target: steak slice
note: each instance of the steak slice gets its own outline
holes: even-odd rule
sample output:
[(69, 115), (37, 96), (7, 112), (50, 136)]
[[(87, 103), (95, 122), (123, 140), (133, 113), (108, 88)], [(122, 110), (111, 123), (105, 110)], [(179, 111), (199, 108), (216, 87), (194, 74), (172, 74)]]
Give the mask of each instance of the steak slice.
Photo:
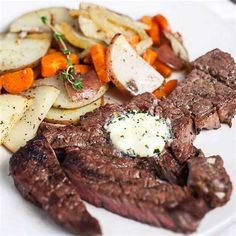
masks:
[(101, 235), (101, 230), (98, 221), (89, 214), (86, 209), (77, 192), (62, 170), (53, 150), (43, 136), (37, 137), (29, 142), (12, 156), (10, 160), (10, 172), (14, 180), (15, 185), (23, 197), (45, 210), (55, 221), (69, 230), (74, 233), (80, 233), (84, 235)]
[(223, 52), (219, 49), (215, 49), (198, 58), (192, 63), (193, 67), (200, 70), (204, 71), (204, 72), (209, 74), (219, 81), (228, 86), (234, 90), (236, 90), (236, 65), (234, 61), (234, 60), (229, 53)]
[(224, 205), (228, 201), (229, 201), (232, 190), (232, 184), (228, 175), (226, 171), (223, 166), (223, 161), (220, 156), (212, 156), (207, 158), (202, 157), (192, 158), (188, 160), (189, 174), (187, 184), (187, 186), (191, 188), (196, 195), (204, 198), (208, 202), (209, 206), (213, 208)]
[[(113, 212), (121, 215), (130, 218), (146, 223), (157, 226), (165, 227), (174, 231), (189, 233), (195, 231), (201, 219), (209, 209), (204, 200), (200, 198), (193, 197), (187, 188), (183, 188), (177, 185), (166, 183), (162, 183), (155, 179), (151, 179), (152, 181), (146, 182), (141, 178), (131, 178), (126, 181), (122, 181), (120, 174), (116, 171), (115, 173), (110, 171), (109, 165), (104, 165), (104, 168), (108, 168), (107, 172), (108, 173), (115, 178), (113, 180), (104, 176), (94, 172), (79, 164), (75, 164), (76, 158), (71, 158), (71, 153), (69, 151), (63, 165), (65, 171), (70, 179), (74, 184), (76, 186), (81, 198), (99, 207), (103, 207)], [(77, 157), (77, 161), (81, 158)], [(96, 170), (100, 169), (99, 166)], [(122, 171), (122, 165), (120, 170)]]

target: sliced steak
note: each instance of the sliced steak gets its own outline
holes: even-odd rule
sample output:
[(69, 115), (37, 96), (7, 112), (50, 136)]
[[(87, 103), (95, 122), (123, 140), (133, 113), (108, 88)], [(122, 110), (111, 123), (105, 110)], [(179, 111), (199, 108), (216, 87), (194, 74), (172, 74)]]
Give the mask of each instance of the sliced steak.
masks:
[(202, 157), (192, 158), (188, 160), (189, 173), (187, 185), (197, 195), (204, 198), (212, 208), (224, 205), (228, 201), (229, 201), (232, 190), (232, 184), (228, 175), (226, 171), (223, 166), (223, 161), (220, 156), (212, 156), (207, 158)]
[(77, 192), (62, 170), (53, 150), (44, 137), (37, 137), (29, 142), (22, 148), (13, 155), (10, 160), (10, 172), (16, 186), (23, 197), (37, 205), (43, 209), (58, 223), (74, 233), (79, 233), (85, 235), (101, 235), (101, 230), (98, 221), (89, 214), (86, 209)]
[(216, 79), (228, 86), (234, 90), (236, 90), (236, 65), (234, 60), (229, 53), (223, 52), (219, 49), (215, 49), (198, 58), (192, 63), (193, 67), (203, 71), (211, 75)]
[[(99, 207), (103, 207), (113, 212), (121, 215), (130, 218), (146, 223), (167, 228), (175, 231), (188, 233), (195, 231), (200, 219), (202, 218), (209, 209), (205, 202), (202, 199), (193, 197), (187, 188), (182, 188), (179, 186), (167, 183), (162, 183), (156, 179), (152, 179), (144, 185), (144, 182), (142, 178), (133, 178), (133, 175), (128, 181), (119, 181), (120, 177), (121, 177), (116, 170), (115, 174), (110, 172), (110, 175), (115, 177), (114, 181), (98, 173), (91, 172), (89, 169), (81, 167), (81, 165), (75, 165), (76, 158), (70, 159), (71, 153), (69, 152), (67, 157), (64, 162), (63, 166), (68, 176), (77, 188), (78, 191), (83, 199)], [(124, 166), (121, 166), (120, 172)], [(107, 168), (105, 164), (103, 168)], [(116, 169), (119, 169), (118, 164)], [(109, 166), (107, 171), (110, 171)]]

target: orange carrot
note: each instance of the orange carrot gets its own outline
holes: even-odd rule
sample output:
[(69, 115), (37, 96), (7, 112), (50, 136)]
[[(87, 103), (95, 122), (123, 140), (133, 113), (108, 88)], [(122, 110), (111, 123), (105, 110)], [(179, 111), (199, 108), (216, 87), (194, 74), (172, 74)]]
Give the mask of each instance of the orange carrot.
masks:
[(101, 81), (105, 83), (109, 82), (110, 80), (109, 76), (106, 69), (105, 54), (105, 47), (101, 44), (95, 44), (95, 45), (91, 47), (90, 51), (93, 63), (97, 74)]
[(163, 15), (159, 14), (153, 17), (153, 21), (157, 24), (158, 24), (159, 27), (161, 31), (165, 30), (169, 30), (169, 24), (167, 20)]
[(2, 83), (2, 78), (0, 76), (0, 93), (1, 95)]
[(153, 66), (154, 66), (155, 69), (165, 77), (169, 77), (172, 72), (171, 68), (167, 66), (167, 65), (163, 63), (158, 60), (156, 60)]
[(157, 58), (157, 53), (153, 50), (149, 48), (144, 52), (143, 57), (143, 59), (151, 65), (153, 65)]
[(155, 45), (159, 45), (160, 43), (160, 35), (159, 28), (158, 24), (157, 24), (153, 21), (151, 17), (147, 16), (143, 16), (145, 17), (142, 17), (140, 21), (148, 25), (150, 28), (147, 32), (152, 39), (154, 44)]
[(77, 73), (84, 74), (88, 73), (91, 68), (89, 67), (91, 66), (79, 64), (78, 65), (74, 65), (75, 72)]
[(166, 97), (166, 95), (165, 91), (161, 88), (160, 88), (156, 90), (152, 93), (158, 98)]
[(165, 92), (167, 96), (176, 88), (177, 84), (177, 80), (169, 80), (169, 81), (165, 83), (163, 89)]
[(0, 77), (3, 83), (3, 88), (8, 92), (12, 94), (17, 94), (22, 92), (28, 89), (33, 85), (34, 77), (34, 73), (32, 69), (33, 68), (25, 68), (27, 69), (19, 70), (20, 71), (5, 74)]
[[(41, 73), (43, 77), (47, 77), (51, 76), (56, 75), (59, 70), (65, 69), (68, 67), (68, 63), (67, 62), (66, 57), (63, 53), (59, 52), (53, 52), (55, 53), (48, 54), (42, 58), (41, 62), (42, 70), (41, 68)], [(72, 64), (78, 64), (79, 60), (77, 55), (75, 54), (70, 54), (69, 56), (72, 62)]]
[(134, 47), (136, 46), (136, 45), (140, 40), (140, 39), (139, 35), (135, 34), (134, 35), (128, 36), (127, 37), (128, 42)]

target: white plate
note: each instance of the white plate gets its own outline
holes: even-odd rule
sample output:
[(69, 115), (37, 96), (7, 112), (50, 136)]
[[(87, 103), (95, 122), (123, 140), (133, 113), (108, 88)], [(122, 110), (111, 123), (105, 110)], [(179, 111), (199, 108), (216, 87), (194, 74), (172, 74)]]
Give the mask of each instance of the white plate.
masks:
[[(222, 18), (217, 14), (209, 9), (208, 5), (197, 2), (177, 1), (148, 1), (103, 1), (102, 4), (120, 12), (126, 13), (135, 18), (148, 14), (153, 15), (157, 13), (163, 13), (170, 21), (172, 28), (178, 30), (183, 34), (185, 43), (190, 53), (190, 58), (193, 59), (207, 51), (216, 47), (234, 54), (234, 29), (232, 21)], [(14, 186), (11, 178), (8, 174), (8, 163), (10, 155), (4, 148), (0, 147), (0, 235), (66, 235), (67, 233), (53, 222), (45, 213), (28, 202), (24, 200), (16, 190)], [(202, 148), (206, 155), (220, 154), (224, 160), (226, 169), (231, 177), (234, 186), (234, 190), (230, 201), (224, 206), (216, 209), (207, 214), (199, 226), (197, 233), (203, 235), (217, 235), (232, 221), (235, 216), (236, 208), (236, 195), (235, 191), (236, 187), (236, 127), (234, 119), (234, 124), (231, 129), (223, 125), (219, 130), (215, 131), (202, 132), (197, 138), (195, 145)], [(170, 231), (153, 227), (130, 220), (111, 213), (105, 210), (86, 204), (92, 215), (99, 219), (104, 236), (121, 235), (178, 235)], [(62, 5), (75, 8), (79, 5), (77, 1), (27, 1), (23, 0), (19, 1), (0, 1), (0, 31), (5, 30), (8, 24), (16, 17), (25, 12), (42, 7), (57, 5)], [(222, 3), (222, 12), (224, 8), (225, 3)]]

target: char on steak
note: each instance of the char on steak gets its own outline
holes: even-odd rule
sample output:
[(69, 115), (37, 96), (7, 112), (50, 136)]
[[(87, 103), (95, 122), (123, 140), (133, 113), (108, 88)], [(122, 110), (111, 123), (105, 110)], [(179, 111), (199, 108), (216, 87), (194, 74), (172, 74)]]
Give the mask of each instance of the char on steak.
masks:
[(47, 141), (43, 136), (39, 136), (30, 141), (23, 147), (18, 150), (10, 159), (10, 172), (14, 180), (15, 185), (23, 197), (45, 210), (55, 221), (72, 232), (75, 233), (79, 233), (85, 235), (101, 235), (101, 230), (98, 221), (89, 214), (74, 187), (66, 176), (61, 168), (53, 150)]
[[(200, 221), (210, 209), (224, 205), (230, 198), (232, 186), (229, 176), (223, 166), (223, 161), (220, 156), (205, 157), (201, 150), (194, 147), (193, 142), (197, 134), (203, 129), (215, 129), (220, 127), (220, 123), (230, 124), (236, 108), (236, 97), (232, 80), (235, 81), (234, 72), (235, 65), (228, 55), (218, 50), (214, 50), (193, 62), (194, 69), (189, 73), (184, 81), (179, 83), (177, 87), (169, 97), (159, 100), (149, 93), (145, 93), (135, 97), (123, 105), (107, 104), (81, 117), (79, 126), (65, 126), (42, 123), (35, 138), (13, 155), (10, 161), (10, 170), (16, 186), (24, 197), (43, 208), (59, 223), (72, 231), (90, 235), (101, 233), (98, 222), (89, 215), (80, 199), (81, 198), (99, 207), (103, 207), (117, 214), (146, 223), (180, 232), (189, 233), (195, 231)], [(110, 143), (109, 134), (103, 126), (112, 115), (134, 110), (158, 115), (170, 119), (173, 136), (171, 144), (166, 146), (158, 157), (131, 157), (117, 149)], [(228, 64), (224, 68), (220, 66), (221, 55)], [(214, 58), (218, 58), (215, 65)]]

